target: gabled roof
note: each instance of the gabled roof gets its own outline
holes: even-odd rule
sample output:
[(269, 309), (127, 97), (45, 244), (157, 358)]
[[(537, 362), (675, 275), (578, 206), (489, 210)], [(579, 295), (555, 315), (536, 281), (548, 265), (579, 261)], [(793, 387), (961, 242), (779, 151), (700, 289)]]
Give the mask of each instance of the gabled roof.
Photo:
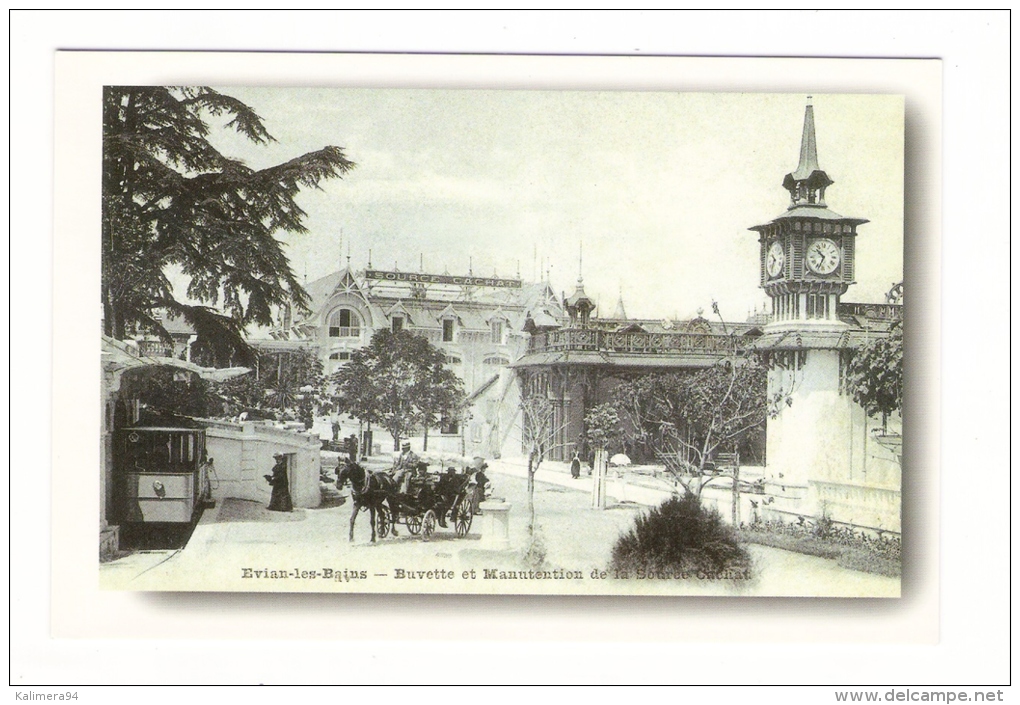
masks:
[(462, 322), (460, 313), (454, 308), (452, 304), (448, 304), (436, 317), (436, 321), (448, 318), (456, 319), (458, 322)]
[(509, 321), (509, 317), (502, 309), (502, 307), (498, 307), (488, 315), (485, 319), (485, 321), (487, 324), (496, 319), (501, 319), (505, 321)]
[(627, 324), (620, 327), (616, 332), (625, 333), (645, 333), (650, 332), (636, 322), (632, 322)]
[(394, 305), (384, 311), (384, 315), (389, 319), (396, 315), (401, 315), (407, 318), (408, 322), (414, 325), (414, 320), (403, 304), (403, 302), (398, 300)]
[(557, 329), (562, 327), (562, 323), (545, 308), (541, 308), (533, 312), (529, 311), (526, 316), (522, 329), (524, 332), (533, 333)]

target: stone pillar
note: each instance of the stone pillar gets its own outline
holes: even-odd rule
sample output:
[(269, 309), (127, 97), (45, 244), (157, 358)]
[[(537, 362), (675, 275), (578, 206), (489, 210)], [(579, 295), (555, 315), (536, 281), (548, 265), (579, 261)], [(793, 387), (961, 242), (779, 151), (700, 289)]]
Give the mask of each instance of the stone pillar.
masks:
[(504, 502), (486, 501), (478, 504), (484, 520), (481, 541), (482, 547), (489, 550), (509, 550), (510, 546), (509, 529), (509, 515), (512, 504)]

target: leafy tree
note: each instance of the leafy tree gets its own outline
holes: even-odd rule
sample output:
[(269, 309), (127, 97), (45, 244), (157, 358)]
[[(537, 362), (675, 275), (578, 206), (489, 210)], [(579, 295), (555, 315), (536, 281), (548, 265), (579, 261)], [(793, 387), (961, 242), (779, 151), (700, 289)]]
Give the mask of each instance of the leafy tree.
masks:
[(235, 412), (246, 411), (272, 411), (272, 416), (277, 417), (293, 414), (308, 423), (315, 408), (323, 402), (325, 381), (322, 364), (317, 355), (308, 350), (300, 349), (286, 352), (258, 352), (253, 373), (230, 379), (218, 385), (217, 392)]
[(603, 449), (611, 452), (622, 441), (624, 433), (620, 423), (620, 417), (613, 404), (607, 403), (592, 408), (585, 417), (585, 426), (587, 430), (587, 440), (596, 448)]
[(400, 441), (418, 425), (424, 426), (426, 434), (429, 426), (434, 425), (442, 414), (458, 412), (464, 399), (463, 383), (452, 372), (444, 368), (445, 354), (424, 338), (407, 331), (394, 332), (383, 329), (376, 332), (368, 345), (353, 352), (350, 360), (335, 373), (332, 380), (337, 385), (337, 403), (339, 409), (369, 423), (375, 422), (387, 429), (394, 441), (394, 451), (399, 449)]
[(887, 430), (887, 422), (890, 414), (901, 411), (902, 407), (903, 375), (903, 333), (901, 321), (893, 322), (887, 336), (873, 338), (852, 354), (845, 380), (846, 387), (852, 394), (855, 401), (863, 407), (869, 416), (882, 415), (883, 430)]
[(734, 450), (741, 446), (758, 441), (763, 437), (766, 418), (779, 400), (768, 401), (767, 392), (767, 371), (756, 359), (733, 356), (705, 369), (666, 374), (650, 375), (619, 385), (615, 390), (610, 405), (626, 423), (620, 424), (634, 439), (655, 444), (667, 452), (676, 453), (687, 459), (683, 469), (667, 466), (686, 491), (699, 497), (702, 490), (716, 475), (711, 463), (718, 452)]
[(428, 429), (437, 426), (443, 417), (459, 417), (463, 416), (466, 397), (462, 382), (455, 373), (445, 367), (445, 353), (433, 347), (429, 354), (433, 359), (422, 361), (422, 373), (412, 391), (412, 399), (416, 412), (416, 422), (422, 426), (424, 434), (423, 450), (428, 450)]
[(350, 359), (331, 376), (330, 380), (335, 390), (331, 400), (338, 412), (348, 414), (369, 424), (379, 422), (379, 397), (373, 377), (375, 361), (364, 348), (353, 352)]
[(192, 372), (168, 366), (147, 366), (126, 372), (122, 381), (121, 392), (123, 398), (138, 399), (142, 409), (161, 417), (170, 418), (178, 416), (203, 417), (219, 414), (223, 405), (213, 385)]
[[(329, 146), (266, 169), (255, 170), (219, 152), (210, 142), (207, 118), (230, 118), (226, 125), (258, 145), (273, 141), (261, 118), (245, 103), (206, 87), (106, 86), (103, 96), (102, 298), (106, 334), (122, 339), (140, 327), (170, 340), (154, 313), (163, 309), (172, 317), (182, 316), (196, 329), (198, 343), (218, 359), (250, 360), (251, 354), (241, 334), (248, 323), (270, 325), (272, 307), (288, 303), (304, 307), (308, 297), (294, 276), (282, 245), (275, 237), (280, 232), (304, 232), (303, 212), (294, 199), (303, 187), (317, 187), (321, 181), (345, 174), (355, 166), (339, 147)], [(174, 267), (190, 279), (185, 295), (194, 305), (178, 298), (166, 273)], [(212, 309), (221, 305), (225, 314)]]

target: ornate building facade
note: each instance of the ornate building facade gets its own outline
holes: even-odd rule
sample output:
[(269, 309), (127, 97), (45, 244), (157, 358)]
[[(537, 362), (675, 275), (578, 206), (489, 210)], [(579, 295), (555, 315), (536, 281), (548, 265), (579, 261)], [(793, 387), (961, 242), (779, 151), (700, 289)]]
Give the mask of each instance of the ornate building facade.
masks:
[(527, 283), (520, 279), (376, 270), (370, 267), (358, 271), (348, 267), (308, 284), (311, 314), (296, 320), (288, 310), (281, 312), (280, 326), (263, 339), (250, 341), (261, 350), (282, 351), (305, 347), (319, 355), (327, 376), (349, 360), (353, 351), (368, 344), (376, 330), (405, 330), (426, 338), (446, 354), (448, 368), (461, 378), (470, 403), (468, 419), (463, 426), (445, 422), (436, 441), (444, 449), (496, 458), (507, 452), (519, 453), (520, 433), (518, 419), (520, 395), (509, 365), (520, 357), (527, 344), (526, 321), (552, 321), (557, 328), (563, 316), (562, 308), (547, 282)]

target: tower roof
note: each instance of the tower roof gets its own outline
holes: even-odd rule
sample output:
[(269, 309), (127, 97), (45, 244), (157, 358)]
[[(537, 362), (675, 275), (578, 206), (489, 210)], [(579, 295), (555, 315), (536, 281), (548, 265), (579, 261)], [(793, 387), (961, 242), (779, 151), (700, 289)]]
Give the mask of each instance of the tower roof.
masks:
[(576, 288), (572, 295), (566, 299), (566, 306), (570, 308), (577, 308), (580, 304), (589, 309), (594, 309), (595, 303), (585, 292), (583, 286), (583, 280), (579, 276)]
[(621, 291), (619, 295), (615, 313), (614, 312), (613, 318), (619, 320), (627, 320), (627, 316)]
[(824, 188), (833, 183), (826, 173), (819, 167), (817, 153), (817, 144), (813, 108), (810, 95), (805, 110), (798, 166), (796, 170), (785, 177), (783, 183), (784, 188), (793, 191), (799, 183), (805, 183), (811, 189)]
[(810, 103), (806, 105), (798, 166), (793, 175), (794, 179), (801, 180), (808, 178), (813, 172), (819, 170), (817, 155), (817, 149), (813, 111), (813, 107)]

